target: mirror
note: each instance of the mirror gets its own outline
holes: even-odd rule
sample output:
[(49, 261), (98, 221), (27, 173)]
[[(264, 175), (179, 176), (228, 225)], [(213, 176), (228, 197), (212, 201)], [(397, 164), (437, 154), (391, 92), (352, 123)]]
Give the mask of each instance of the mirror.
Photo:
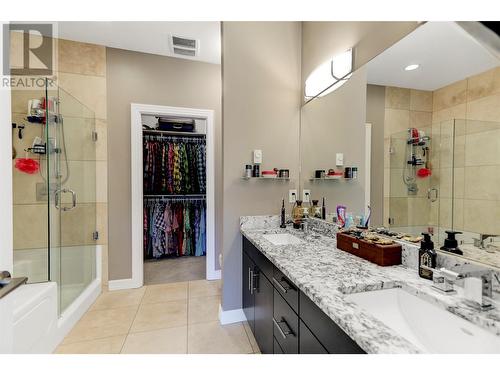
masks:
[[(337, 205), (344, 205), (356, 224), (368, 215), (367, 205), (371, 207), (370, 225), (416, 236), (425, 231), (433, 232), (436, 249), (443, 246), (449, 231), (458, 231), (458, 255), (500, 268), (500, 59), (454, 22), (427, 22), (360, 68), (337, 90), (306, 103), (301, 111), (301, 190), (310, 190), (312, 199), (326, 198), (329, 215), (335, 214)], [(353, 167), (357, 169), (353, 178)]]

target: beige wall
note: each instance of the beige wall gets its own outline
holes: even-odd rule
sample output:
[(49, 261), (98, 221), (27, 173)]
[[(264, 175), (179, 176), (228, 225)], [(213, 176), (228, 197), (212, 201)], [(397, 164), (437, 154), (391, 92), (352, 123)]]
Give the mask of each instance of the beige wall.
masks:
[[(389, 211), (391, 216), (395, 221), (394, 226), (427, 225), (429, 216), (429, 203), (427, 196), (430, 179), (417, 179), (418, 193), (414, 196), (408, 196), (406, 187), (402, 179), (403, 168), (405, 161), (405, 151), (408, 128), (415, 127), (426, 132), (427, 136), (431, 133), (432, 117), (432, 92), (394, 87), (386, 87), (385, 92), (384, 144), (384, 225), (388, 225)], [(392, 139), (392, 153), (391, 149), (391, 137)]]
[(385, 86), (367, 85), (366, 106), (366, 122), (372, 124), (371, 155), (371, 174), (370, 189), (371, 219), (370, 224), (376, 226), (383, 226), (383, 208), (384, 192), (383, 188), (384, 176), (384, 127), (385, 105)]
[(131, 264), (132, 260), (131, 235), (130, 130), (130, 104), (135, 103), (211, 109), (215, 111), (215, 139), (219, 141), (215, 144), (216, 176), (216, 228), (220, 228), (216, 236), (216, 253), (220, 248), (220, 229), (222, 187), (221, 182), (221, 69), (220, 65), (199, 62), (116, 49), (107, 48), (107, 57), (108, 136), (109, 208), (109, 271), (111, 280), (131, 278)]
[[(61, 215), (61, 246), (69, 246), (86, 244), (93, 245), (92, 232), (97, 229), (100, 234), (98, 244), (102, 245), (103, 283), (107, 284), (107, 157), (106, 94), (106, 64), (105, 47), (59, 39), (53, 41), (56, 52), (55, 71), (56, 84), (66, 92), (60, 92), (61, 109), (64, 121), (70, 177), (65, 186), (75, 189), (79, 195), (77, 208)], [(31, 175), (23, 174), (13, 167), (14, 233), (14, 251), (18, 251), (16, 258), (34, 260), (44, 258), (37, 249), (47, 248), (47, 203), (36, 200), (36, 184), (44, 181), (39, 174)], [(17, 151), (17, 157), (24, 157), (24, 149), (30, 147), (35, 136), (41, 136), (41, 125), (31, 124), (24, 120), (26, 116), (28, 100), (34, 98), (42, 98), (44, 94), (43, 90), (12, 90), (12, 122), (25, 124), (24, 138), (20, 140), (14, 132), (13, 145)], [(17, 58), (22, 45), (19, 33), (13, 33), (11, 41), (11, 66), (16, 66), (19, 62)], [(82, 149), (81, 137), (90, 138), (91, 127), (95, 124), (98, 135), (98, 142), (90, 145), (92, 149)], [(88, 114), (95, 113), (95, 122), (87, 118), (82, 113), (83, 106), (88, 107)], [(96, 178), (90, 178), (85, 181), (81, 179), (85, 172), (95, 171)], [(51, 91), (48, 95), (56, 95), (56, 91)], [(67, 276), (72, 270), (65, 269)], [(58, 228), (51, 227), (52, 232)], [(74, 112), (77, 107), (79, 114)]]
[(355, 64), (354, 68), (357, 69), (364, 65), (373, 58), (398, 41), (420, 25), (416, 22), (336, 22), (302, 22), (302, 82), (304, 82), (310, 73), (318, 66), (336, 54), (344, 52), (350, 48), (355, 47)]
[[(342, 87), (323, 97), (317, 98), (303, 106), (301, 110), (301, 177), (304, 188), (311, 190), (311, 196), (321, 201), (322, 197), (326, 197), (327, 213), (335, 213), (337, 205), (345, 205), (354, 216), (365, 213), (365, 148), (366, 88), (366, 69), (362, 68), (357, 70)], [(358, 178), (354, 180), (310, 180), (316, 169), (336, 169), (336, 153), (344, 153), (344, 167), (353, 166), (358, 167)]]
[[(450, 227), (452, 217), (454, 228), (468, 232), (500, 234), (500, 104), (500, 66), (434, 91), (433, 114), (433, 138), (440, 137), (441, 147), (440, 160), (436, 162), (436, 172), (433, 176), (433, 183), (440, 186), (441, 199), (434, 204), (433, 217), (435, 221), (439, 218), (439, 226)], [(454, 156), (452, 152), (452, 119), (463, 119), (455, 121), (455, 135)], [(454, 192), (453, 203), (450, 186), (453, 178)], [(439, 217), (436, 214), (439, 202)], [(451, 162), (454, 157), (453, 171)]]
[[(223, 279), (223, 310), (241, 309), (241, 236), (239, 232), (239, 217), (243, 215), (278, 214), (282, 198), (286, 197), (289, 189), (298, 187), (300, 99), (300, 78), (301, 24), (297, 22), (224, 22), (222, 26), (223, 34), (223, 122), (224, 164)], [(263, 153), (263, 168), (270, 169), (274, 167), (290, 169), (291, 181), (246, 181), (241, 179), (245, 164), (252, 163), (251, 154), (253, 149), (261, 149)]]

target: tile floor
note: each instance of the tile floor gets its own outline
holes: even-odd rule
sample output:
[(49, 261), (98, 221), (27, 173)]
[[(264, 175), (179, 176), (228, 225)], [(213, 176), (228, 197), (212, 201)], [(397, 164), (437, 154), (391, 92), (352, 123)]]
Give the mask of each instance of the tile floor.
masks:
[(231, 354), (260, 353), (247, 322), (221, 326), (218, 320), (218, 312), (221, 290), (220, 281), (194, 281), (146, 286), (140, 289), (106, 292), (101, 295), (54, 352), (70, 354), (111, 354), (115, 353), (132, 354), (149, 354), (160, 353), (169, 354), (204, 353)]
[(185, 257), (173, 258), (158, 260), (149, 260), (144, 263), (144, 284), (146, 285), (161, 284), (186, 281), (198, 280), (205, 279), (206, 275), (206, 256), (199, 257), (187, 256)]

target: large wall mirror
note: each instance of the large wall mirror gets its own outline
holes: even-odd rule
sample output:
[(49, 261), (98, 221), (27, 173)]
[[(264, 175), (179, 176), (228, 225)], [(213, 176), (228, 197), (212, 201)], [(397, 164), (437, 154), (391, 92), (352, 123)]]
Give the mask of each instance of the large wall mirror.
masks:
[(301, 189), (320, 202), (325, 198), (329, 213), (334, 215), (337, 205), (344, 205), (355, 222), (365, 219), (371, 206), (370, 225), (416, 237), (425, 231), (433, 232), (436, 248), (442, 247), (449, 231), (456, 231), (462, 256), (500, 268), (500, 60), (491, 45), (478, 40), (460, 24), (453, 22), (427, 22), (357, 70), (337, 89), (308, 101), (301, 109)]

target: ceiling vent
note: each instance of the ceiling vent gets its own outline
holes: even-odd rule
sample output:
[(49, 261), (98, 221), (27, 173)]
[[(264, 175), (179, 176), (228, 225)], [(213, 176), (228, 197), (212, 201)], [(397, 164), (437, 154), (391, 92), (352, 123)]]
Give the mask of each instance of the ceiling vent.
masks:
[(171, 35), (170, 41), (171, 43), (171, 49), (173, 54), (176, 55), (189, 56), (194, 57), (198, 55), (199, 44), (198, 40)]

